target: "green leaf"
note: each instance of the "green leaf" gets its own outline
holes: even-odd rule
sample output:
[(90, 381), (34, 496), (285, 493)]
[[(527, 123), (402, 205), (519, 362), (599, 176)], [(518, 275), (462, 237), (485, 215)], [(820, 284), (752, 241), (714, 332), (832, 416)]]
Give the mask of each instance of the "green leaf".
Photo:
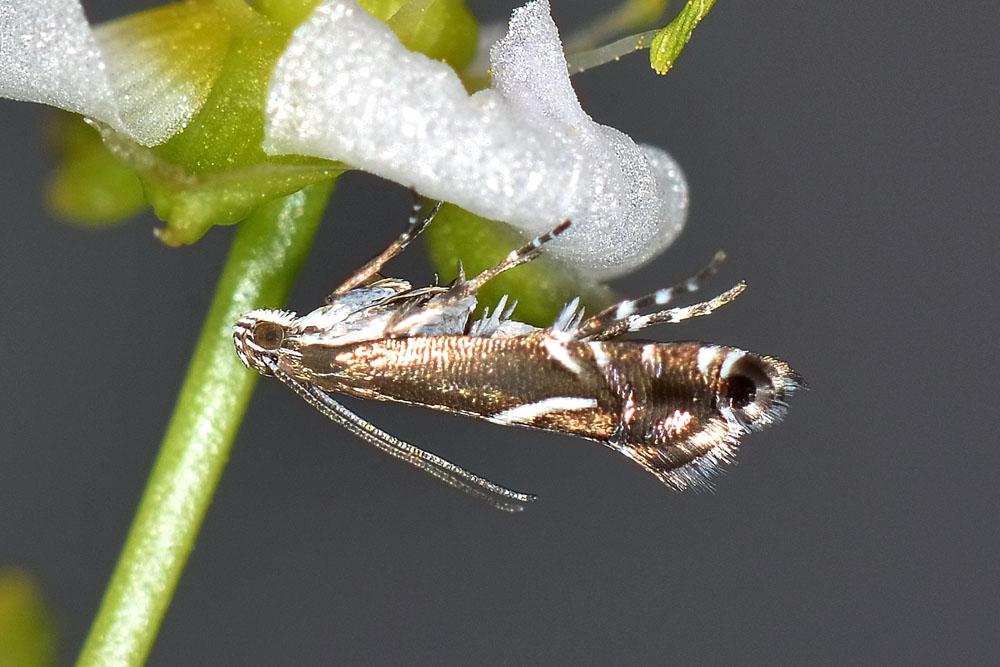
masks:
[(55, 662), (55, 639), (54, 624), (45, 604), (40, 588), (32, 576), (20, 570), (5, 570), (0, 573), (0, 667), (47, 667)]
[[(564, 305), (579, 295), (588, 312), (595, 312), (615, 301), (609, 288), (587, 283), (565, 265), (549, 255), (544, 254), (536, 260), (508, 271), (488, 282), (478, 293), (480, 310), (486, 305), (492, 309), (503, 295), (507, 294), (518, 301), (515, 319), (538, 326), (549, 326)], [(527, 239), (507, 224), (482, 218), (450, 204), (445, 203), (425, 233), (431, 258), (444, 284), (457, 278), (459, 261), (469, 277), (498, 264), (510, 251), (525, 245)]]
[(674, 20), (656, 34), (652, 41), (650, 49), (650, 63), (653, 70), (660, 75), (665, 74), (670, 70), (679, 54), (687, 43), (694, 29), (715, 3), (715, 0), (689, 0), (685, 6)]

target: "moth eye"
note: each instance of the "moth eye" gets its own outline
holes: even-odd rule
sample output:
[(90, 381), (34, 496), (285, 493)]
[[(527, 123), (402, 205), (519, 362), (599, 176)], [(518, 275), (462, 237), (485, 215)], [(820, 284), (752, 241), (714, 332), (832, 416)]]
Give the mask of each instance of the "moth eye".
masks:
[(253, 333), (253, 341), (260, 347), (266, 350), (273, 350), (280, 347), (284, 339), (284, 330), (282, 326), (276, 323), (267, 321), (263, 321), (258, 323), (254, 326)]

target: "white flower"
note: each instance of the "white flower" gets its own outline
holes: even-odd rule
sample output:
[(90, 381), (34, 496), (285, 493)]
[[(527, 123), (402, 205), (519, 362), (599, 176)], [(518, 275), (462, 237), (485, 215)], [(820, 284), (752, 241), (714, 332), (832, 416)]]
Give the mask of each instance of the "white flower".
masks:
[[(559, 37), (546, 0), (533, 0), (513, 13), (507, 35), (492, 47), (493, 87), (469, 96), (449, 66), (405, 49), (386, 25), (371, 17), (352, 0), (325, 0), (294, 33), (272, 75), (266, 112), (265, 150), (271, 154), (297, 154), (338, 160), (398, 182), (488, 218), (506, 221), (532, 235), (547, 231), (566, 218), (574, 222), (571, 229), (551, 249), (593, 279), (611, 278), (636, 268), (666, 247), (678, 235), (687, 212), (687, 189), (679, 168), (665, 152), (652, 146), (638, 146), (625, 134), (594, 122), (579, 105), (571, 85)], [(156, 10), (165, 18), (151, 31), (148, 15), (139, 27), (128, 18), (91, 30), (78, 0), (0, 0), (0, 95), (52, 105), (98, 119), (141, 145), (158, 145), (183, 129), (200, 109), (221, 66), (219, 58), (199, 57), (199, 49), (225, 51), (225, 31), (199, 28), (184, 12), (205, 11), (204, 4), (177, 3)], [(167, 49), (182, 30), (187, 48)]]
[[(153, 46), (171, 43), (170, 29), (184, 26), (183, 20), (173, 21), (156, 34), (135, 34), (127, 19), (91, 29), (78, 0), (1, 0), (0, 5), (0, 96), (46, 104), (84, 115), (104, 122), (139, 144), (150, 146), (164, 142), (181, 129), (194, 116), (207, 96), (214, 73), (202, 71), (215, 65), (211, 62)], [(186, 10), (181, 6), (172, 10), (175, 15)]]
[(271, 78), (264, 149), (272, 154), (296, 153), (339, 160), (414, 188), (428, 196), (451, 202), (477, 214), (507, 222), (532, 235), (547, 231), (566, 218), (574, 221), (571, 230), (551, 245), (554, 252), (595, 278), (609, 278), (634, 269), (664, 249), (680, 231), (687, 209), (686, 185), (678, 167), (664, 151), (651, 146), (639, 146), (621, 132), (594, 122), (581, 108), (570, 83), (565, 59), (547, 0), (534, 0), (514, 12), (507, 35), (492, 47), (493, 88), (468, 96), (456, 74), (446, 65), (405, 49), (385, 25), (368, 15), (354, 0), (325, 0), (295, 32)]

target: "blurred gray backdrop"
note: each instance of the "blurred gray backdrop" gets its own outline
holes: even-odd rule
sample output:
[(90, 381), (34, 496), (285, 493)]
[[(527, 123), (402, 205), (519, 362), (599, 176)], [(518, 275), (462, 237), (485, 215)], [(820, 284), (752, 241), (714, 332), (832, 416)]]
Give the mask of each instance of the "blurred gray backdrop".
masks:
[[(714, 316), (652, 331), (658, 340), (695, 339), (735, 345), (785, 358), (806, 376), (813, 390), (795, 397), (787, 422), (746, 439), (737, 464), (718, 480), (715, 494), (675, 494), (621, 456), (592, 443), (388, 405), (347, 403), (385, 429), (511, 487), (537, 492), (541, 499), (519, 517), (497, 513), (385, 457), (338, 429), (276, 382), (260, 382), (221, 485), (150, 660), (152, 665), (507, 664), (995, 664), (1000, 646), (997, 397), (998, 50), (996, 4), (923, 2), (853, 3), (718, 2), (668, 77), (656, 77), (640, 54), (574, 78), (585, 109), (596, 119), (672, 152), (688, 175), (692, 204), (687, 230), (660, 259), (615, 285), (633, 296), (687, 276), (722, 247), (731, 257), (711, 293), (745, 278), (751, 289)], [(59, 619), (62, 662), (72, 661), (86, 633), (132, 517), (234, 229), (217, 227), (195, 246), (170, 250), (154, 239), (152, 215), (96, 233), (67, 226), (47, 214), (40, 195), (52, 159), (43, 146), (44, 107), (0, 101), (3, 168), (0, 254), (0, 325), (5, 353), (0, 385), (0, 565), (28, 567), (39, 579)], [(300, 311), (316, 307), (334, 284), (392, 239), (407, 217), (408, 193), (371, 176), (343, 177), (289, 306)], [(555, 19), (566, 34), (612, 2), (552, 0)], [(391, 267), (393, 274), (428, 283), (432, 271), (417, 249)], [(94, 20), (113, 18), (143, 2), (85, 2)], [(469, 2), (486, 21), (505, 20), (514, 2)]]

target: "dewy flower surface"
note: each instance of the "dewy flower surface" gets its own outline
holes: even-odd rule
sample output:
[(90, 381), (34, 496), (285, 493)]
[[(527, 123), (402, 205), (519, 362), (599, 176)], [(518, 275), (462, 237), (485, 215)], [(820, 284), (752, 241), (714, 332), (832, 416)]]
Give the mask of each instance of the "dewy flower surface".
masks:
[[(581, 109), (571, 85), (559, 36), (546, 0), (533, 0), (514, 12), (506, 36), (491, 48), (493, 87), (468, 96), (457, 74), (443, 63), (406, 50), (387, 26), (369, 15), (352, 0), (325, 0), (295, 32), (272, 74), (266, 110), (264, 149), (272, 155), (301, 155), (337, 160), (418, 189), (422, 194), (453, 203), (484, 217), (505, 221), (532, 235), (547, 231), (566, 218), (574, 222), (570, 231), (551, 248), (591, 280), (610, 278), (632, 270), (664, 249), (679, 233), (687, 211), (686, 185), (678, 167), (662, 149), (637, 145), (623, 133), (595, 122)], [(0, 95), (53, 105), (100, 120), (139, 144), (154, 147), (186, 127), (208, 97), (240, 14), (254, 11), (240, 0), (217, 0), (172, 4), (91, 30), (77, 0), (4, 0), (0, 5)], [(219, 20), (204, 20), (214, 11)]]
[(137, 34), (129, 29), (128, 19), (91, 29), (78, 0), (4, 0), (0, 5), (0, 96), (47, 104), (103, 121), (141, 145), (150, 146), (164, 142), (183, 127), (196, 113), (208, 92), (212, 73), (198, 71), (212, 62), (172, 51), (168, 45), (174, 42), (170, 29), (192, 30), (193, 22), (185, 24), (183, 15), (193, 9), (178, 4), (164, 9), (175, 20), (161, 22), (162, 29), (156, 34)]
[(455, 72), (446, 65), (405, 49), (385, 25), (371, 17), (352, 0), (325, 0), (295, 32), (274, 73), (268, 99), (265, 150), (272, 154), (301, 154), (339, 160), (415, 188), (427, 196), (446, 200), (485, 217), (506, 221), (531, 234), (543, 233), (568, 217), (575, 223), (572, 229), (551, 250), (595, 278), (610, 278), (634, 269), (666, 247), (680, 231), (687, 209), (686, 185), (678, 167), (663, 150), (638, 145), (621, 132), (594, 122), (580, 107), (570, 83), (562, 46), (546, 0), (536, 0), (513, 12), (507, 36), (492, 47), (493, 88), (468, 96)]

